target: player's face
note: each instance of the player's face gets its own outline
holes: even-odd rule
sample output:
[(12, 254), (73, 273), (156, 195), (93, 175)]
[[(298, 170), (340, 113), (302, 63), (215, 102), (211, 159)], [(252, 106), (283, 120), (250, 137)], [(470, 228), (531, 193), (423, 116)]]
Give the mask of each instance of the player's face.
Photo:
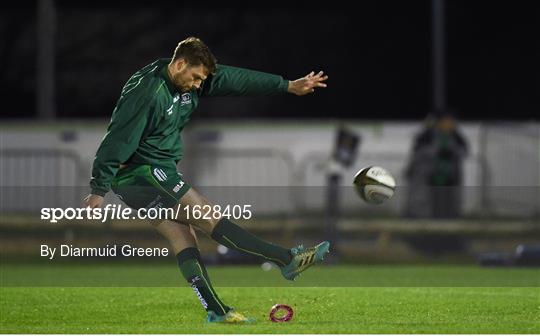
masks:
[(188, 92), (195, 89), (199, 89), (201, 86), (203, 81), (207, 78), (208, 72), (204, 65), (192, 65), (185, 63), (181, 61), (181, 63), (176, 74), (174, 74), (173, 79), (174, 84), (179, 88), (181, 92)]

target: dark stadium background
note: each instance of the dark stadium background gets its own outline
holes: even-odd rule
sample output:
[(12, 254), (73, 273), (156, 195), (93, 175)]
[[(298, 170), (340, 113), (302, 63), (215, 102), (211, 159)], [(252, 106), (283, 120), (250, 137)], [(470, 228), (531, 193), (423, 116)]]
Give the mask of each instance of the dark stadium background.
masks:
[[(279, 74), (293, 80), (313, 70), (325, 70), (330, 77), (328, 89), (306, 99), (289, 96), (261, 99), (230, 99), (224, 105), (214, 98), (201, 105), (196, 118), (318, 118), (420, 120), (429, 112), (432, 106), (431, 25), (431, 1), (421, 1), (321, 2), (265, 2), (265, 8), (252, 2), (114, 1), (56, 1), (57, 16), (55, 65), (57, 70), (55, 102), (58, 118), (106, 118), (111, 114), (122, 85), (133, 72), (157, 58), (169, 57), (177, 42), (189, 35), (199, 36), (209, 44), (220, 62)], [(458, 111), (460, 119), (469, 120), (519, 119), (524, 121), (539, 118), (539, 12), (534, 1), (477, 1), (455, 0), (446, 3), (447, 104)], [(23, 0), (4, 4), (0, 14), (0, 90), (3, 100), (2, 118), (36, 118), (36, 60), (37, 44), (36, 1)]]

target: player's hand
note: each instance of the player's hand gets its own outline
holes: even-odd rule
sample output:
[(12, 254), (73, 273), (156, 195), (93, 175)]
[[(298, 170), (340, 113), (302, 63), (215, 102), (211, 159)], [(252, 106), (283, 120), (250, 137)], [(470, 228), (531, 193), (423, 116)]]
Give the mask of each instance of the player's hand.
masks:
[(85, 205), (93, 209), (95, 208), (99, 208), (102, 206), (104, 199), (102, 196), (91, 194), (87, 195), (84, 200)]
[(316, 74), (312, 71), (311, 73), (299, 79), (293, 81), (289, 81), (288, 92), (292, 93), (296, 95), (301, 96), (314, 92), (316, 88), (323, 88), (327, 86), (327, 84), (323, 82), (329, 78), (324, 74), (323, 70)]

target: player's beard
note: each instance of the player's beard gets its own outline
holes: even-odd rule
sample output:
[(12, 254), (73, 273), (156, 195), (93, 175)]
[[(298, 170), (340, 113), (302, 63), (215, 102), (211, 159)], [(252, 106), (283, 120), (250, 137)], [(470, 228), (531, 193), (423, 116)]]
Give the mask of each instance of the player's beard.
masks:
[(176, 73), (178, 74), (173, 75), (173, 82), (176, 87), (182, 92), (185, 93), (190, 91), (191, 89), (190, 87), (186, 85), (184, 79), (183, 81), (182, 76), (180, 73)]

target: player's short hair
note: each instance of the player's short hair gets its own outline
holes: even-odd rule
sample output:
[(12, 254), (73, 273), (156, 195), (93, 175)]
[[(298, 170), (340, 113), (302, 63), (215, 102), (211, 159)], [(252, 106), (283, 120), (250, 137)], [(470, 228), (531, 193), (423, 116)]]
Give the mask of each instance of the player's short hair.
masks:
[(180, 58), (184, 58), (188, 64), (197, 66), (202, 64), (207, 68), (210, 73), (215, 73), (216, 69), (217, 60), (208, 47), (201, 39), (194, 37), (189, 37), (179, 43), (176, 48), (171, 62), (174, 62)]

